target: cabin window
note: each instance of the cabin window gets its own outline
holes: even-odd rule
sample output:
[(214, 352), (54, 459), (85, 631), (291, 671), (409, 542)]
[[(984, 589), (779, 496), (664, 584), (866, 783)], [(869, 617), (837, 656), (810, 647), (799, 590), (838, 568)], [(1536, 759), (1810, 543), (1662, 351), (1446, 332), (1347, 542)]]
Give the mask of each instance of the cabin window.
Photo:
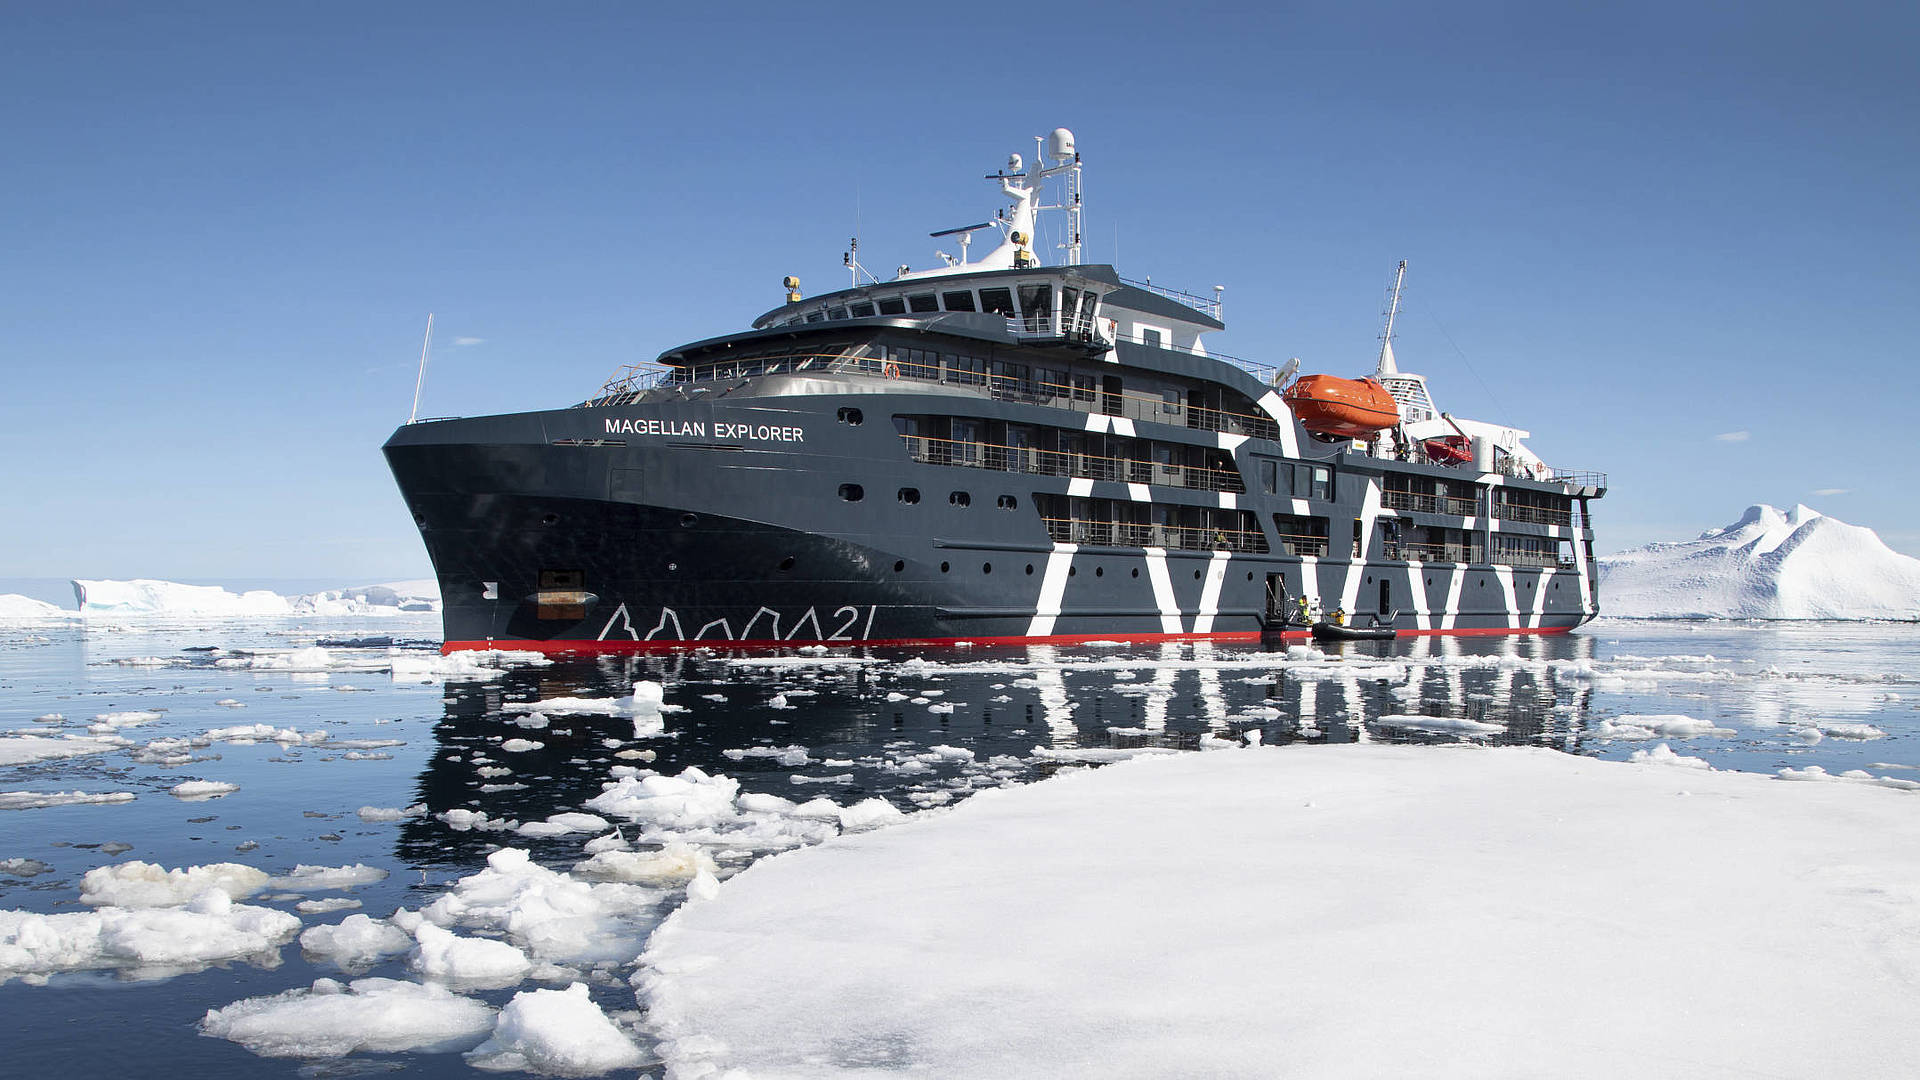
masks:
[(1016, 312), (1011, 291), (1004, 288), (988, 288), (980, 290), (980, 302), (984, 311), (999, 314), (1009, 318), (1016, 317)]
[(878, 302), (879, 313), (883, 315), (896, 315), (905, 313), (905, 301), (899, 297), (881, 298)]
[(982, 357), (959, 355), (948, 356), (947, 368), (952, 382), (977, 385), (985, 382), (986, 362)]
[(1146, 328), (1142, 328), (1140, 332), (1141, 343), (1149, 347), (1156, 348), (1162, 347), (1163, 337), (1161, 330)]
[(1181, 392), (1176, 388), (1167, 388), (1162, 390), (1162, 400), (1161, 413), (1178, 416), (1181, 411)]
[(869, 302), (860, 302), (849, 305), (850, 316), (857, 318), (871, 317), (875, 314), (873, 305)]
[(1090, 402), (1094, 399), (1095, 394), (1094, 389), (1095, 385), (1093, 376), (1076, 374), (1072, 378), (1072, 396), (1075, 401)]
[(1278, 463), (1271, 459), (1259, 459), (1259, 466), (1261, 490), (1268, 494), (1277, 494)]
[(1021, 307), (1024, 313), (1024, 327), (1026, 331), (1035, 333), (1051, 331), (1052, 327), (1052, 290), (1049, 284), (1023, 284), (1019, 287)]
[(864, 498), (864, 488), (858, 484), (848, 483), (839, 485), (838, 493), (840, 498), (849, 502), (858, 502)]
[(920, 501), (920, 493), (917, 488), (903, 487), (897, 493), (897, 500), (904, 505), (917, 505)]
[(1003, 494), (998, 497), (997, 504), (998, 508), (1004, 510), (1016, 510), (1018, 506), (1018, 500), (1014, 495), (1008, 494)]
[(933, 293), (910, 295), (907, 299), (910, 311), (918, 313), (925, 312), (937, 312), (939, 308), (938, 300)]
[(860, 409), (851, 407), (842, 407), (838, 410), (837, 418), (841, 423), (853, 426), (858, 426), (863, 423), (863, 414)]
[(972, 312), (976, 310), (973, 292), (967, 291), (953, 291), (942, 294), (946, 310), (950, 312)]
[(1293, 496), (1298, 497), (1323, 500), (1332, 498), (1332, 482), (1330, 468), (1323, 466), (1301, 464), (1294, 467)]
[(954, 491), (950, 493), (950, 504), (956, 507), (960, 507), (965, 508), (970, 506), (970, 494), (965, 491)]
[(849, 317), (849, 313), (847, 307), (835, 307), (828, 310), (828, 317), (833, 320), (843, 320)]

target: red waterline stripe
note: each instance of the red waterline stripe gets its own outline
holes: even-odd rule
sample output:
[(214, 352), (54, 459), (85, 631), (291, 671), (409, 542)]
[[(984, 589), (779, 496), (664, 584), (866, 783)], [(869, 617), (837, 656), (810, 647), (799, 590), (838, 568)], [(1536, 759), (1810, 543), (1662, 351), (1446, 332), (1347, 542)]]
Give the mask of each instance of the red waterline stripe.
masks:
[[(978, 645), (1079, 644), (1100, 641), (1139, 643), (1196, 640), (1225, 641), (1258, 641), (1262, 636), (1258, 630), (1204, 633), (1145, 633), (880, 639), (859, 641), (706, 639), (695, 641), (578, 640), (550, 640), (448, 641), (442, 646), (442, 654), (471, 650), (494, 650), (533, 651), (548, 654), (617, 654), (671, 652), (698, 648), (768, 650), (818, 645), (840, 648), (891, 646), (953, 646), (963, 643)], [(1401, 630), (1398, 637), (1435, 636), (1545, 635), (1568, 633), (1572, 627), (1511, 628), (1491, 627), (1444, 630)], [(1309, 629), (1282, 631), (1281, 640), (1302, 641), (1310, 639)]]

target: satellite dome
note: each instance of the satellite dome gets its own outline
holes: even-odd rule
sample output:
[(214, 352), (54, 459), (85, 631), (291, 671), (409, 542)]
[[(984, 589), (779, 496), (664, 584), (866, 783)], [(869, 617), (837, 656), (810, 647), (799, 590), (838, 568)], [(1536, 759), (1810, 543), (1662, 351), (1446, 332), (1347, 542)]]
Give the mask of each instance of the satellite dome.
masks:
[(1073, 133), (1068, 129), (1063, 127), (1052, 130), (1047, 141), (1047, 155), (1058, 163), (1072, 159), (1076, 153)]

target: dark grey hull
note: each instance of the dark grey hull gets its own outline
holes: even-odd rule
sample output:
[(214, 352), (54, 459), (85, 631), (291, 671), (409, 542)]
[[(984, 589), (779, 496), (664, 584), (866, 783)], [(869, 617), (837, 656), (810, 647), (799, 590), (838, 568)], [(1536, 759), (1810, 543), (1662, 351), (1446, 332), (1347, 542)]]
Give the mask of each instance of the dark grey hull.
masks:
[[(1583, 527), (1500, 523), (1499, 529), (1562, 537), (1582, 554), (1572, 563), (1538, 567), (1400, 559), (1374, 539), (1373, 519), (1396, 516), (1380, 507), (1380, 462), (1356, 454), (1338, 460), (1338, 487), (1316, 500), (1286, 492), (1233, 494), (915, 461), (886, 414), (954, 408), (952, 396), (920, 396), (885, 383), (859, 393), (673, 401), (430, 422), (403, 427), (387, 442), (386, 455), (428, 547), (442, 589), (447, 648), (629, 651), (734, 642), (757, 645), (1245, 637), (1283, 628), (1275, 602), (1299, 597), (1357, 614), (1393, 611), (1401, 634), (1563, 632), (1589, 619), (1598, 608), (1587, 563), (1591, 533)], [(1043, 497), (1145, 498), (1160, 504), (1243, 508), (1263, 531), (1249, 544), (1172, 546), (1075, 542), (1038, 513)], [(1291, 554), (1274, 516), (1294, 511), (1367, 524), (1354, 557), (1341, 537), (1335, 554)], [(1001, 413), (1056, 424), (1055, 410), (994, 403)], [(1280, 444), (1236, 439), (1236, 461), (1253, 449), (1286, 459)], [(1474, 529), (1492, 525), (1468, 515), (1431, 519)], [(1168, 424), (1166, 438), (1195, 438), (1197, 433)], [(861, 406), (864, 422), (847, 422), (847, 402)]]

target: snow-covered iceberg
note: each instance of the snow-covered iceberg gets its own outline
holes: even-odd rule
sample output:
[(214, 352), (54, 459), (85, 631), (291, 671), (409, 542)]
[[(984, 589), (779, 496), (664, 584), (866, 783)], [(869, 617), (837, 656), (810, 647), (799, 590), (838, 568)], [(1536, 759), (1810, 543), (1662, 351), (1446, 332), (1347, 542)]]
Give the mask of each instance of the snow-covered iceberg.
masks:
[(287, 596), (264, 589), (236, 593), (217, 586), (191, 585), (153, 579), (113, 580), (75, 579), (72, 583), (80, 615), (140, 615), (227, 618), (291, 616), (336, 616), (391, 615), (403, 612), (430, 612), (439, 610), (438, 583), (432, 579), (410, 580)]
[(0, 621), (34, 621), (50, 619), (71, 618), (75, 613), (46, 602), (19, 594), (0, 594)]
[(1600, 558), (1601, 606), (1608, 615), (1643, 618), (1908, 619), (1920, 617), (1920, 560), (1889, 549), (1871, 529), (1852, 525), (1800, 505), (1787, 512), (1764, 504), (1749, 507), (1739, 521), (1688, 541), (1658, 543)]

